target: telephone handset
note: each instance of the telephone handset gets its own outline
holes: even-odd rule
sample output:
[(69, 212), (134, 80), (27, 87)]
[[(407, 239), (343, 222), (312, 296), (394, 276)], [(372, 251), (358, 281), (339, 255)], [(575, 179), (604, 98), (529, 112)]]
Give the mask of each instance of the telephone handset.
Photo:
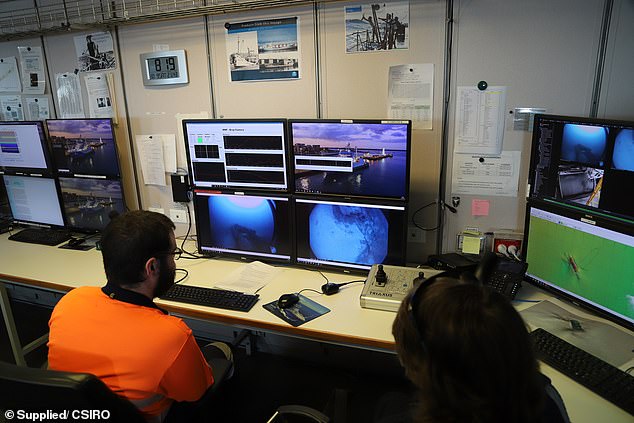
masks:
[(489, 286), (494, 290), (502, 294), (511, 300), (514, 299), (521, 286), (527, 267), (527, 263), (498, 257), (494, 252), (488, 252), (481, 260), (474, 272), (476, 279), (485, 285)]

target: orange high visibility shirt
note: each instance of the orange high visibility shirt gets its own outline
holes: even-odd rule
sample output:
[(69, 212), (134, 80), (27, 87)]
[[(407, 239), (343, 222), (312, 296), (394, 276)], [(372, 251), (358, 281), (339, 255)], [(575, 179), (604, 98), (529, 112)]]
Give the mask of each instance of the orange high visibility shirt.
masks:
[(162, 420), (173, 401), (197, 401), (213, 383), (212, 372), (195, 341), (190, 328), (180, 319), (166, 314), (148, 299), (138, 294), (115, 287), (116, 292), (126, 292), (120, 297), (128, 297), (121, 300), (113, 293), (109, 296), (99, 287), (82, 287), (73, 290), (64, 296), (54, 309), (49, 324), (48, 360), (50, 369), (65, 371), (91, 373), (101, 379), (111, 390), (133, 402), (149, 420)]

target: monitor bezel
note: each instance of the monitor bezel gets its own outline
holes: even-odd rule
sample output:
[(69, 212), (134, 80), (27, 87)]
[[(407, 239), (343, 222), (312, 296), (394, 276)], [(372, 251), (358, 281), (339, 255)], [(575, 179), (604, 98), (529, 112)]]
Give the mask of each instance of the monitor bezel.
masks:
[[(51, 162), (57, 175), (64, 177), (77, 177), (92, 178), (115, 179), (121, 179), (121, 163), (119, 150), (118, 148), (113, 119), (111, 118), (71, 118), (65, 119), (60, 118), (58, 119), (47, 119), (45, 120), (47, 132), (47, 138), (51, 155)], [(55, 161), (53, 154), (52, 141), (49, 128), (49, 123), (54, 121), (108, 121), (110, 127), (116, 159), (117, 173), (110, 174), (96, 173), (76, 173), (71, 170), (67, 171), (59, 169), (58, 165)]]
[[(527, 184), (526, 198), (532, 200), (549, 200), (563, 205), (577, 207), (582, 209), (593, 215), (602, 215), (609, 218), (625, 219), (634, 223), (634, 216), (631, 216), (602, 208), (583, 205), (576, 203), (553, 197), (540, 195), (534, 193), (535, 187), (535, 172), (540, 160), (538, 147), (540, 138), (540, 123), (544, 120), (552, 120), (561, 121), (562, 124), (587, 124), (595, 126), (622, 126), (634, 129), (634, 121), (570, 116), (538, 113), (534, 117), (531, 139), (531, 145)], [(612, 156), (614, 145), (606, 145), (606, 156), (604, 165), (597, 168), (601, 168), (605, 171), (612, 167)], [(560, 163), (578, 163), (578, 162), (562, 161), (560, 157)], [(579, 165), (585, 165), (580, 162)]]
[(54, 176), (54, 164), (48, 141), (48, 137), (47, 128), (43, 121), (0, 121), (0, 127), (14, 125), (26, 126), (33, 125), (37, 127), (40, 135), (40, 144), (43, 152), (46, 168), (21, 167), (9, 166), (0, 166), (0, 173), (12, 175), (43, 176)]
[[(550, 200), (528, 199), (525, 210), (524, 241), (524, 257), (528, 257), (527, 255), (530, 248), (529, 236), (531, 209), (532, 207), (585, 223), (593, 222), (599, 227), (614, 231), (628, 234), (634, 236), (634, 224), (623, 221), (607, 218), (599, 214), (593, 214), (589, 213), (585, 210), (572, 208)], [(545, 283), (529, 275), (528, 270), (523, 279), (531, 284), (553, 295), (558, 298), (589, 311), (615, 323), (634, 332), (634, 322), (630, 322), (622, 317), (595, 305), (590, 300), (583, 297), (570, 294), (556, 286)]]
[(26, 220), (22, 219), (17, 219), (13, 214), (13, 209), (11, 208), (10, 199), (7, 192), (7, 196), (11, 210), (12, 216), (12, 222), (17, 225), (21, 225), (30, 227), (43, 228), (61, 229), (66, 227), (66, 217), (65, 210), (62, 203), (60, 185), (57, 177), (36, 175), (8, 174), (0, 175), (0, 176), (34, 178), (53, 180), (56, 191), (56, 195), (62, 219), (62, 225), (59, 225)]
[(73, 231), (81, 233), (92, 234), (100, 233), (109, 223), (104, 224), (104, 228), (97, 228), (86, 226), (76, 226), (71, 224), (66, 211), (62, 188), (61, 179), (85, 180), (110, 181), (118, 182), (121, 186), (121, 190), (123, 205), (123, 213), (128, 209), (124, 193), (124, 188), (122, 179), (118, 178), (85, 177), (69, 176), (62, 174), (58, 174), (56, 179), (57, 179), (59, 189), (61, 206), (64, 214), (65, 227)]
[[(286, 194), (267, 191), (247, 191), (225, 190), (218, 190), (202, 188), (195, 188), (192, 193), (192, 199), (197, 237), (196, 242), (198, 253), (209, 258), (216, 258), (220, 257), (249, 262), (257, 260), (257, 261), (287, 264), (293, 264), (295, 261), (295, 252), (294, 213), (294, 202), (290, 195)], [(221, 196), (230, 196), (261, 197), (269, 199), (279, 199), (288, 203), (288, 233), (289, 251), (288, 258), (271, 255), (228, 250), (222, 251), (215, 251), (203, 250), (202, 240), (200, 236), (201, 230), (201, 221), (196, 201), (197, 197), (206, 194)]]
[[(348, 200), (366, 199), (376, 201), (395, 201), (408, 202), (410, 194), (410, 173), (412, 142), (412, 120), (385, 119), (288, 119), (288, 132), (289, 148), (291, 157), (289, 171), (289, 179), (292, 179), (291, 191), (294, 195), (301, 196), (308, 195), (321, 198), (336, 197)], [(293, 132), (292, 127), (294, 123), (359, 124), (397, 124), (406, 125), (407, 129), (406, 152), (406, 171), (405, 178), (404, 197), (393, 197), (377, 195), (364, 195), (352, 194), (330, 193), (310, 193), (302, 191), (296, 191), (295, 178), (295, 161)]]
[(395, 201), (373, 201), (363, 198), (358, 197), (351, 200), (344, 199), (332, 196), (326, 197), (317, 197), (305, 195), (293, 195), (295, 206), (294, 224), (295, 228), (295, 261), (298, 266), (313, 270), (318, 270), (322, 269), (332, 271), (348, 274), (368, 275), (372, 265), (360, 265), (355, 263), (328, 261), (323, 261), (317, 262), (305, 257), (299, 257), (299, 253), (298, 248), (300, 231), (298, 226), (297, 202), (326, 203), (350, 205), (363, 205), (372, 206), (378, 208), (402, 208), (403, 220), (401, 231), (402, 244), (400, 254), (401, 260), (397, 263), (385, 263), (392, 265), (405, 266), (407, 261), (407, 230), (409, 212), (407, 203)]
[[(190, 182), (193, 189), (228, 191), (246, 191), (289, 194), (291, 193), (290, 182), (290, 158), (291, 158), (288, 128), (288, 119), (282, 118), (255, 118), (251, 119), (247, 118), (231, 119), (184, 119), (182, 122), (183, 139), (189, 175), (191, 175)], [(282, 125), (284, 155), (283, 155), (285, 163), (284, 176), (286, 188), (262, 187), (255, 187), (247, 185), (242, 185), (228, 184), (222, 185), (206, 185), (196, 184), (193, 171), (192, 159), (190, 155), (189, 143), (187, 133), (187, 126), (189, 123), (200, 124), (227, 124), (236, 123), (241, 124), (252, 123), (256, 124), (261, 123), (274, 123)]]

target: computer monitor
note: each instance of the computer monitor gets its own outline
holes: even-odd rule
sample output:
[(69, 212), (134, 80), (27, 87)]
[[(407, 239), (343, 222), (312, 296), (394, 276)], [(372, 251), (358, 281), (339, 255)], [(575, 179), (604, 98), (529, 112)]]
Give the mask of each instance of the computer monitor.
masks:
[(86, 178), (73, 178), (59, 177), (63, 207), (65, 211), (67, 227), (80, 232), (96, 232), (105, 229), (114, 213), (121, 214), (125, 212), (125, 205), (121, 182), (117, 180)]
[(4, 174), (3, 178), (10, 206), (14, 221), (18, 223), (31, 224), (48, 227), (60, 227), (64, 226), (64, 219), (60, 201), (59, 193), (55, 179), (44, 177), (13, 175)]
[(634, 220), (634, 197), (630, 193), (630, 188), (634, 183), (634, 122), (538, 114), (535, 118), (532, 142), (531, 162), (529, 172), (529, 189), (528, 194), (529, 198), (549, 199), (610, 216), (620, 216)]
[(303, 265), (322, 266), (336, 268), (344, 271), (363, 272), (369, 270), (372, 264), (405, 265), (406, 253), (406, 241), (407, 211), (405, 205), (385, 205), (350, 202), (325, 201), (300, 198), (295, 198), (297, 263)]
[(288, 191), (287, 174), (287, 158), (286, 120), (280, 119), (267, 120), (253, 119), (251, 120), (183, 120), (183, 128), (189, 169), (193, 185), (199, 188), (268, 190)]
[(606, 218), (600, 215), (591, 215), (584, 211), (562, 206), (550, 201), (531, 200), (527, 207), (525, 231), (525, 252), (528, 265), (526, 276), (530, 282), (576, 304), (597, 312), (631, 330), (634, 328), (634, 224), (623, 220)]
[(193, 200), (197, 231), (198, 248), (201, 253), (212, 256), (223, 255), (241, 259), (251, 259), (290, 262), (292, 257), (291, 216), (291, 206), (289, 197), (252, 194), (239, 195), (195, 189)]
[(9, 173), (32, 174), (43, 174), (50, 175), (52, 167), (43, 126), (42, 122), (38, 121), (29, 121), (27, 122), (0, 122), (0, 170)]
[(112, 123), (112, 119), (51, 119), (46, 121), (55, 167), (61, 176), (92, 176), (119, 177), (120, 173), (118, 156)]
[(409, 183), (409, 161), (411, 145), (411, 121), (361, 120), (290, 120), (289, 125), (289, 132), (293, 147), (294, 181), (294, 192), (300, 194), (318, 194), (407, 200)]

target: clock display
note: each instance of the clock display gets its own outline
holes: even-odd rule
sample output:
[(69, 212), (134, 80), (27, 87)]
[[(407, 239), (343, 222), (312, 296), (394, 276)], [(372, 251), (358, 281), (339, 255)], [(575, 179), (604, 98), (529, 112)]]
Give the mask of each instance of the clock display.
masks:
[(152, 80), (156, 80), (176, 78), (180, 77), (179, 70), (178, 56), (163, 56), (163, 57), (147, 58), (148, 79)]
[(158, 51), (140, 54), (140, 61), (143, 84), (146, 86), (162, 86), (184, 84), (189, 82), (187, 67), (187, 60), (185, 50), (173, 50), (169, 51)]

